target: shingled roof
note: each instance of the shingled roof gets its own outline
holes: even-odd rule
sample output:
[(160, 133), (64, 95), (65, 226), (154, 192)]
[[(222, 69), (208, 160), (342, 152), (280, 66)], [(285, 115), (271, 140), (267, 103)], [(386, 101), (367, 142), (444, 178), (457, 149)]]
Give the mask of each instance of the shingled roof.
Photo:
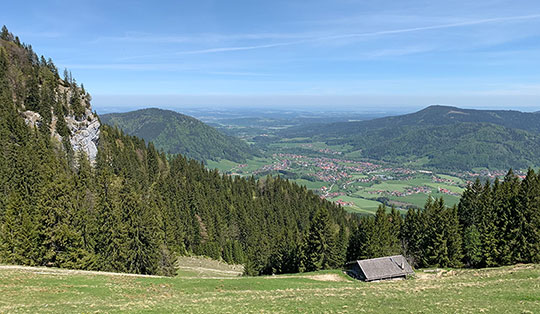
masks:
[(367, 281), (379, 280), (403, 277), (413, 274), (414, 272), (406, 260), (402, 255), (397, 255), (395, 256), (390, 256), (371, 259), (361, 260), (349, 263), (348, 266), (358, 266), (362, 274), (358, 274), (363, 279)]

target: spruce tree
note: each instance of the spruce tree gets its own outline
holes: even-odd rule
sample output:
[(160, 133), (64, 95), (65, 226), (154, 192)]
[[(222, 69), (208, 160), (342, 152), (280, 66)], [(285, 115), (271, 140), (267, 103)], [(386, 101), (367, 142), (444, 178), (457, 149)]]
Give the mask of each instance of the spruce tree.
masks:
[(463, 237), (464, 253), (464, 261), (467, 266), (472, 267), (478, 267), (481, 265), (483, 257), (482, 251), (482, 247), (481, 236), (476, 226), (472, 225), (465, 229)]
[(404, 251), (407, 258), (413, 266), (424, 266), (427, 264), (425, 256), (425, 251), (424, 242), (426, 237), (428, 236), (425, 231), (426, 227), (426, 222), (421, 210), (412, 208), (408, 210), (404, 221), (402, 235)]
[(516, 262), (520, 262), (527, 263), (540, 261), (540, 186), (538, 182), (538, 175), (530, 168), (525, 178), (521, 183), (520, 189), (517, 198), (517, 207), (515, 213), (513, 227), (514, 242), (513, 259)]
[(497, 259), (499, 254), (498, 249), (498, 244), (496, 224), (496, 218), (494, 210), (493, 193), (490, 182), (488, 180), (484, 185), (483, 189), (480, 194), (479, 201), (479, 205), (481, 216), (480, 220), (478, 223), (478, 230), (481, 236), (482, 256), (482, 264), (489, 267), (497, 265)]
[(446, 214), (447, 220), (446, 224), (447, 230), (447, 241), (448, 249), (449, 261), (448, 265), (452, 267), (461, 267), (463, 255), (462, 250), (462, 245), (463, 243), (461, 229), (460, 229), (458, 213), (457, 206), (454, 206), (450, 208), (446, 208)]
[(481, 217), (481, 211), (479, 197), (483, 189), (482, 185), (478, 177), (473, 184), (469, 184), (463, 193), (458, 206), (458, 212), (460, 224), (465, 228), (466, 228), (472, 225), (478, 225)]
[(507, 265), (512, 263), (513, 257), (512, 253), (514, 240), (513, 227), (515, 221), (517, 205), (517, 196), (519, 191), (520, 183), (519, 178), (514, 174), (511, 168), (506, 175), (499, 189), (494, 193), (495, 209), (497, 217), (497, 235), (499, 252), (498, 261), (498, 265)]
[(331, 265), (331, 256), (335, 245), (331, 231), (330, 218), (327, 210), (321, 207), (315, 214), (312, 221), (306, 241), (305, 250), (305, 261), (304, 263), (306, 271), (312, 271), (326, 269)]

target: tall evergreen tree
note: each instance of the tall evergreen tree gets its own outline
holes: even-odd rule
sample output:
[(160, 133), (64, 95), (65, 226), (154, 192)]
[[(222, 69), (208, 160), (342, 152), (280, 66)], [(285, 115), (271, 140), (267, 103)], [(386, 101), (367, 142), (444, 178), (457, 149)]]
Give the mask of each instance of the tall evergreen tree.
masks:
[(305, 247), (305, 257), (304, 266), (306, 271), (312, 271), (329, 268), (332, 264), (332, 255), (335, 245), (333, 236), (331, 232), (330, 218), (328, 211), (324, 208), (320, 208), (314, 215), (307, 237)]
[(513, 261), (517, 262), (536, 262), (540, 261), (540, 185), (538, 181), (538, 175), (530, 168), (525, 178), (521, 183), (519, 192), (517, 198), (517, 203), (512, 231), (513, 231), (514, 239)]

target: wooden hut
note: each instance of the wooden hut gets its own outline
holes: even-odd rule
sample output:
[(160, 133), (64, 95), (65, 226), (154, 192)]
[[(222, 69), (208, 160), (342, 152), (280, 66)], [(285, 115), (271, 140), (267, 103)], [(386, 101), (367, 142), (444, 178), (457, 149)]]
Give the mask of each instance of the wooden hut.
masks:
[(360, 280), (367, 281), (373, 281), (395, 279), (403, 279), (410, 275), (415, 274), (412, 268), (406, 260), (404, 256), (400, 255), (390, 256), (371, 259), (360, 260), (349, 262), (346, 266), (346, 272), (351, 276)]

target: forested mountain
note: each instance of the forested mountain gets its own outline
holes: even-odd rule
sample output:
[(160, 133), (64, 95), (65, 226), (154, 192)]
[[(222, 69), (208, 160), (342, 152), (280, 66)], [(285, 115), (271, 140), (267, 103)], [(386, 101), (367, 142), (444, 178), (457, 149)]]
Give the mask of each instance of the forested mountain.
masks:
[(348, 132), (355, 133), (368, 131), (374, 129), (393, 127), (426, 126), (454, 125), (461, 123), (489, 123), (511, 128), (534, 132), (540, 132), (540, 121), (536, 113), (529, 113), (512, 110), (486, 110), (464, 109), (449, 106), (433, 105), (417, 112), (409, 114), (379, 118), (370, 120), (339, 123), (325, 124), (325, 128), (321, 129), (322, 125), (314, 125), (307, 127), (292, 129), (290, 131), (304, 136), (317, 135), (322, 132), (331, 136), (342, 135)]
[(432, 106), (416, 113), (357, 122), (339, 123), (285, 130), (282, 135), (288, 137), (310, 137), (332, 144), (348, 144), (352, 146), (351, 151), (359, 151), (363, 157), (396, 162), (414, 162), (424, 159), (423, 165), (438, 168), (468, 170), (474, 167), (483, 167), (502, 169), (511, 167), (518, 168), (540, 165), (540, 121), (537, 114), (514, 111), (473, 110), (442, 106)]
[[(247, 275), (308, 271), (340, 267), (347, 259), (366, 258), (403, 253), (417, 266), (479, 267), (540, 261), (540, 178), (532, 169), (522, 181), (510, 171), (503, 182), (474, 183), (467, 188), (457, 207), (447, 208), (442, 200), (429, 200), (423, 210), (410, 209), (404, 219), (393, 207), (389, 212), (382, 206), (374, 217), (357, 217), (346, 213), (341, 207), (320, 198), (305, 188), (280, 178), (268, 177), (260, 179), (224, 176), (207, 169), (199, 162), (180, 155), (167, 155), (138, 137), (127, 135), (117, 128), (103, 126), (90, 138), (77, 133), (96, 125), (89, 104), (90, 95), (67, 73), (62, 80), (52, 61), (41, 58), (4, 28), (0, 38), (0, 263), (34, 265), (153, 274), (173, 275), (175, 256), (186, 254), (199, 254), (232, 263), (244, 263)], [(89, 141), (98, 145), (95, 158), (88, 158), (92, 150)]]
[(123, 113), (113, 113), (100, 116), (102, 122), (109, 125), (118, 127), (128, 134), (136, 136), (153, 143), (159, 149), (171, 154), (181, 154), (187, 157), (203, 161), (208, 160), (226, 159), (239, 162), (253, 155), (254, 151), (244, 142), (239, 139), (224, 134), (196, 119), (173, 111), (153, 108)]
[[(340, 207), (320, 198), (305, 188), (279, 178), (267, 177), (261, 180), (228, 177), (206, 169), (201, 163), (181, 155), (167, 156), (140, 138), (127, 135), (117, 128), (101, 126), (97, 137), (84, 137), (86, 141), (97, 142), (97, 154), (89, 161), (87, 152), (78, 141), (70, 141), (81, 128), (88, 134), (87, 125), (76, 124), (95, 119), (90, 109), (89, 96), (68, 73), (61, 79), (52, 61), (37, 57), (30, 46), (23, 44), (3, 27), (0, 39), (0, 263), (35, 265), (167, 275), (174, 274), (174, 257), (183, 254), (200, 254), (233, 263), (243, 263), (248, 274), (276, 273), (336, 267), (343, 264), (349, 231), (354, 219)], [(73, 118), (73, 129), (68, 128)]]

